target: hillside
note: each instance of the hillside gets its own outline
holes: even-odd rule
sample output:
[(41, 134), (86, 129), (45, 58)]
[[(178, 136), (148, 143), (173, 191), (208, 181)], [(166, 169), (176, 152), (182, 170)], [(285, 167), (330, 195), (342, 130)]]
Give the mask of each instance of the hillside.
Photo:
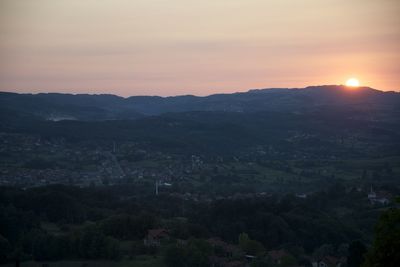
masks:
[(61, 94), (52, 93), (46, 94), (32, 94), (0, 93), (0, 102), (2, 113), (6, 112), (34, 115), (41, 119), (52, 120), (73, 119), (82, 120), (136, 119), (144, 116), (161, 114), (169, 112), (208, 111), (249, 112), (264, 111), (289, 112), (299, 112), (316, 111), (322, 107), (334, 109), (348, 109), (366, 111), (376, 110), (383, 111), (389, 110), (398, 112), (400, 108), (400, 93), (392, 92), (385, 92), (365, 87), (353, 89), (343, 86), (316, 86), (299, 89), (268, 89), (252, 90), (243, 93), (223, 94), (217, 94), (204, 97), (190, 96), (159, 97), (155, 96), (134, 96), (126, 98), (113, 95)]

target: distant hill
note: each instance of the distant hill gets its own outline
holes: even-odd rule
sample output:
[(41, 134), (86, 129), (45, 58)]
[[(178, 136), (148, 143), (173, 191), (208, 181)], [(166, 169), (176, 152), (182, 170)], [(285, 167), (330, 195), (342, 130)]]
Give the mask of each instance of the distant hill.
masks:
[[(400, 144), (400, 93), (392, 92), (385, 92), (365, 87), (353, 89), (342, 86), (315, 86), (301, 89), (270, 89), (252, 90), (243, 93), (219, 94), (204, 97), (190, 96), (163, 97), (151, 96), (138, 96), (126, 98), (113, 95), (30, 94), (0, 93), (0, 132), (34, 135), (46, 138), (60, 137), (73, 141), (89, 141), (109, 142), (114, 140), (132, 142), (143, 149), (158, 150), (181, 154), (200, 154), (207, 155), (245, 153), (249, 151), (267, 150), (275, 156), (285, 158), (301, 153), (308, 157), (317, 155), (322, 158), (349, 156), (347, 157), (397, 156)], [(357, 150), (345, 146), (349, 143), (357, 143)]]
[(33, 116), (39, 119), (50, 120), (107, 120), (136, 119), (146, 116), (174, 112), (203, 111), (250, 112), (268, 111), (281, 112), (309, 112), (316, 111), (322, 108), (327, 109), (339, 109), (364, 110), (368, 111), (375, 110), (385, 110), (400, 111), (400, 93), (379, 91), (368, 87), (350, 88), (343, 86), (327, 85), (325, 86), (315, 86), (298, 89), (289, 89), (285, 88), (277, 89), (257, 89), (242, 93), (222, 94), (216, 94), (204, 97), (188, 95), (170, 97), (148, 96), (134, 96), (126, 98), (113, 95), (65, 94), (51, 93), (29, 94), (23, 94), (0, 92), (0, 111), (2, 115), (9, 114), (16, 116)]

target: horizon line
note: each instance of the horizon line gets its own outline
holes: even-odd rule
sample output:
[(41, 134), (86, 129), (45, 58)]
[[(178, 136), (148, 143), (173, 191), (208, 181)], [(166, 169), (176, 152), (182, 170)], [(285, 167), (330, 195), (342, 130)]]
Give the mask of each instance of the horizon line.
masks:
[[(26, 92), (4, 91), (0, 91), (0, 93), (5, 93), (25, 95), (53, 94), (68, 95), (86, 95), (95, 96), (108, 95), (120, 97), (126, 99), (132, 97), (159, 97), (163, 98), (174, 97), (182, 97), (186, 96), (199, 97), (207, 97), (215, 95), (226, 95), (233, 94), (248, 93), (252, 91), (271, 90), (300, 90), (315, 87), (331, 87), (329, 86), (343, 87), (352, 88), (343, 84), (322, 84), (320, 85), (311, 85), (304, 87), (271, 87), (257, 88), (245, 89), (242, 91), (236, 91), (220, 93), (216, 92), (211, 94), (205, 95), (186, 94), (168, 95), (163, 96), (161, 95), (144, 95), (146, 94), (123, 96), (118, 94), (112, 93), (84, 93), (62, 92), (53, 92), (49, 91), (37, 92)], [(356, 88), (372, 89), (377, 91), (386, 93), (391, 92), (400, 93), (400, 91), (392, 90), (381, 90), (370, 87), (366, 85), (361, 85), (363, 86), (354, 87), (353, 90)]]

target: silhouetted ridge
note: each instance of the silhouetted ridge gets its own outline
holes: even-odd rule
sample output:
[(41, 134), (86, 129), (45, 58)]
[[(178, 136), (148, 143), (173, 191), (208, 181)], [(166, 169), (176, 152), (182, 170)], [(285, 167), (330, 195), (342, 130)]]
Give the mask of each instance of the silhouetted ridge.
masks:
[(51, 120), (63, 120), (67, 119), (78, 120), (104, 120), (127, 119), (135, 119), (145, 116), (174, 112), (203, 111), (244, 112), (272, 111), (277, 112), (300, 112), (311, 111), (325, 106), (330, 108), (334, 106), (342, 108), (346, 106), (353, 109), (364, 108), (363, 106), (373, 106), (378, 109), (397, 109), (400, 105), (400, 94), (396, 92), (385, 92), (367, 87), (350, 88), (343, 85), (322, 85), (320, 86), (311, 86), (304, 88), (285, 88), (255, 89), (244, 92), (228, 94), (216, 94), (202, 97), (187, 95), (169, 97), (151, 96), (134, 96), (126, 98), (118, 96), (106, 94), (101, 95), (48, 93), (32, 94), (0, 93), (0, 103), (3, 109), (12, 111), (16, 113), (25, 113)]

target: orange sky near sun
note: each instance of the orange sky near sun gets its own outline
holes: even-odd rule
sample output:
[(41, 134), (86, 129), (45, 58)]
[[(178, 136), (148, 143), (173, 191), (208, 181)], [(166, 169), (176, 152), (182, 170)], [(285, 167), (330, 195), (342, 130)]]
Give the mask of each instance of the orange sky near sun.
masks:
[(242, 91), (253, 88), (278, 87), (301, 87), (312, 85), (345, 83), (348, 78), (357, 77), (361, 84), (384, 90), (400, 90), (400, 2), (396, 0), (377, 1), (373, 0), (278, 0), (101, 0), (37, 0), (33, 1), (13, 0), (0, 0), (0, 91), (32, 92), (111, 93), (125, 96), (132, 95), (167, 95), (188, 94), (205, 95), (213, 93)]

